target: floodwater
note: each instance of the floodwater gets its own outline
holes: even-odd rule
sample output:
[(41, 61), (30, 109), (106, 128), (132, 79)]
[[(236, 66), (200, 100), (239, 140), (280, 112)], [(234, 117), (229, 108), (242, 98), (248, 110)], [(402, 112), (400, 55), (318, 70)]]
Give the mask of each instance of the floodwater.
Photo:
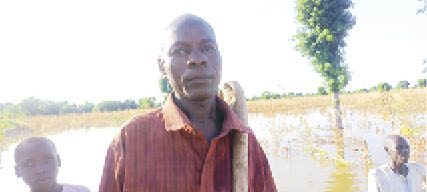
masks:
[[(263, 114), (249, 114), (249, 123), (268, 157), (273, 176), (278, 190), (282, 192), (308, 192), (312, 191), (319, 192), (353, 192), (366, 191), (367, 185), (367, 171), (371, 168), (387, 162), (387, 158), (381, 147), (384, 136), (400, 130), (395, 121), (385, 119), (379, 114), (370, 114), (348, 110), (343, 113), (343, 124), (345, 129), (341, 131), (332, 129), (330, 112), (314, 110), (305, 114), (287, 113)], [(112, 127), (70, 131), (48, 136), (55, 142), (62, 161), (62, 165), (59, 170), (58, 181), (64, 183), (78, 184), (87, 186), (91, 191), (97, 191), (107, 147), (114, 136), (120, 129)], [(13, 151), (17, 144), (13, 144), (6, 150), (1, 153), (0, 186), (0, 191), (29, 191), (26, 185), (14, 173)], [(414, 114), (405, 116), (407, 122), (412, 122), (407, 126), (421, 130), (419, 135), (426, 136), (426, 116), (422, 114)], [(426, 151), (411, 150), (417, 156), (410, 159), (426, 164)]]

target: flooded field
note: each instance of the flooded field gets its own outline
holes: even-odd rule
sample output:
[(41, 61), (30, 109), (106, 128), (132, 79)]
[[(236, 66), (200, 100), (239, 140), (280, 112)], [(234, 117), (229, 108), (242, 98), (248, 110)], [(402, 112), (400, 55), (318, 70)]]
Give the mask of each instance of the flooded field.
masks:
[(416, 161), (426, 165), (427, 159), (425, 147), (426, 135), (426, 116), (422, 114), (407, 115), (405, 125), (402, 120), (386, 119), (380, 114), (372, 114), (346, 110), (343, 117), (344, 130), (337, 130), (332, 128), (332, 120), (327, 111), (319, 111), (315, 110), (303, 115), (287, 114), (250, 114), (250, 124), (268, 156), (273, 175), (278, 189), (283, 192), (306, 191), (343, 192), (357, 192), (367, 191), (367, 175), (370, 168), (386, 163), (388, 159), (382, 147), (383, 140), (387, 134), (399, 134), (410, 132), (407, 137), (411, 147), (411, 161)]
[[(285, 113), (273, 113), (269, 114), (257, 113), (249, 114), (249, 123), (268, 156), (272, 171), (278, 190), (282, 192), (308, 191), (340, 192), (344, 191), (353, 192), (366, 191), (367, 171), (372, 167), (385, 163), (387, 159), (382, 149), (382, 141), (385, 135), (393, 133), (403, 133), (408, 135), (411, 146), (411, 160), (426, 164), (425, 140), (426, 134), (426, 115), (417, 113), (405, 115), (404, 119), (400, 118), (385, 117), (381, 114), (376, 114), (351, 110), (344, 110), (343, 117), (344, 130), (336, 130), (332, 128), (330, 112), (326, 110), (312, 110), (302, 114), (289, 112)], [(58, 151), (61, 156), (62, 162), (58, 177), (59, 182), (79, 184), (89, 187), (92, 191), (96, 191), (99, 183), (107, 147), (110, 141), (120, 128), (100, 128), (66, 131), (59, 134), (47, 136), (56, 143)], [(15, 177), (13, 155), (16, 144), (12, 144), (7, 150), (1, 153), (0, 190), (17, 191), (29, 191), (22, 181)]]

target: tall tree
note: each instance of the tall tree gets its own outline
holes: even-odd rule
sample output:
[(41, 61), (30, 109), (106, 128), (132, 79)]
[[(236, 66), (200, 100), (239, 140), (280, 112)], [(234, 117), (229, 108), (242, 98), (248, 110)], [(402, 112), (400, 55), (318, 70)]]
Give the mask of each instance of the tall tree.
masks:
[(319, 73), (323, 78), (328, 88), (330, 93), (333, 93), (333, 97), (335, 124), (338, 128), (343, 128), (341, 117), (339, 97), (339, 91), (343, 89), (348, 83), (350, 77), (347, 66), (344, 62), (344, 48), (346, 44), (344, 40), (347, 35), (348, 30), (352, 28), (355, 23), (355, 19), (349, 10), (353, 5), (351, 0), (297, 0), (296, 10), (297, 12), (297, 20), (301, 25), (298, 30), (295, 38), (298, 42), (295, 48), (300, 51), (304, 57), (309, 57), (315, 71)]

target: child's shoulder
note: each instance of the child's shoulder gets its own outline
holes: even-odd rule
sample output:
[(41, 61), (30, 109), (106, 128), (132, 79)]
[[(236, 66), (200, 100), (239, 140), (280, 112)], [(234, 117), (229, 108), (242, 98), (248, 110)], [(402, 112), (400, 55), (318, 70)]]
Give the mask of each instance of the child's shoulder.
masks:
[(64, 187), (63, 188), (62, 192), (89, 192), (91, 191), (87, 188), (83, 186), (79, 185), (64, 184), (60, 184)]

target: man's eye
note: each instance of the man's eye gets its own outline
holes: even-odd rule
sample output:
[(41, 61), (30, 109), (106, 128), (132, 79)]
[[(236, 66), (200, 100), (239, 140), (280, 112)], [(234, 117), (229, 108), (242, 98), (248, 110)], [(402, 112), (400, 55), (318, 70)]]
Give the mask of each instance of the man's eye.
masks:
[(206, 53), (212, 52), (216, 50), (215, 46), (211, 45), (207, 45), (203, 47), (202, 50), (205, 54)]
[(185, 49), (180, 48), (172, 50), (171, 54), (174, 55), (183, 55), (187, 53), (187, 51)]

